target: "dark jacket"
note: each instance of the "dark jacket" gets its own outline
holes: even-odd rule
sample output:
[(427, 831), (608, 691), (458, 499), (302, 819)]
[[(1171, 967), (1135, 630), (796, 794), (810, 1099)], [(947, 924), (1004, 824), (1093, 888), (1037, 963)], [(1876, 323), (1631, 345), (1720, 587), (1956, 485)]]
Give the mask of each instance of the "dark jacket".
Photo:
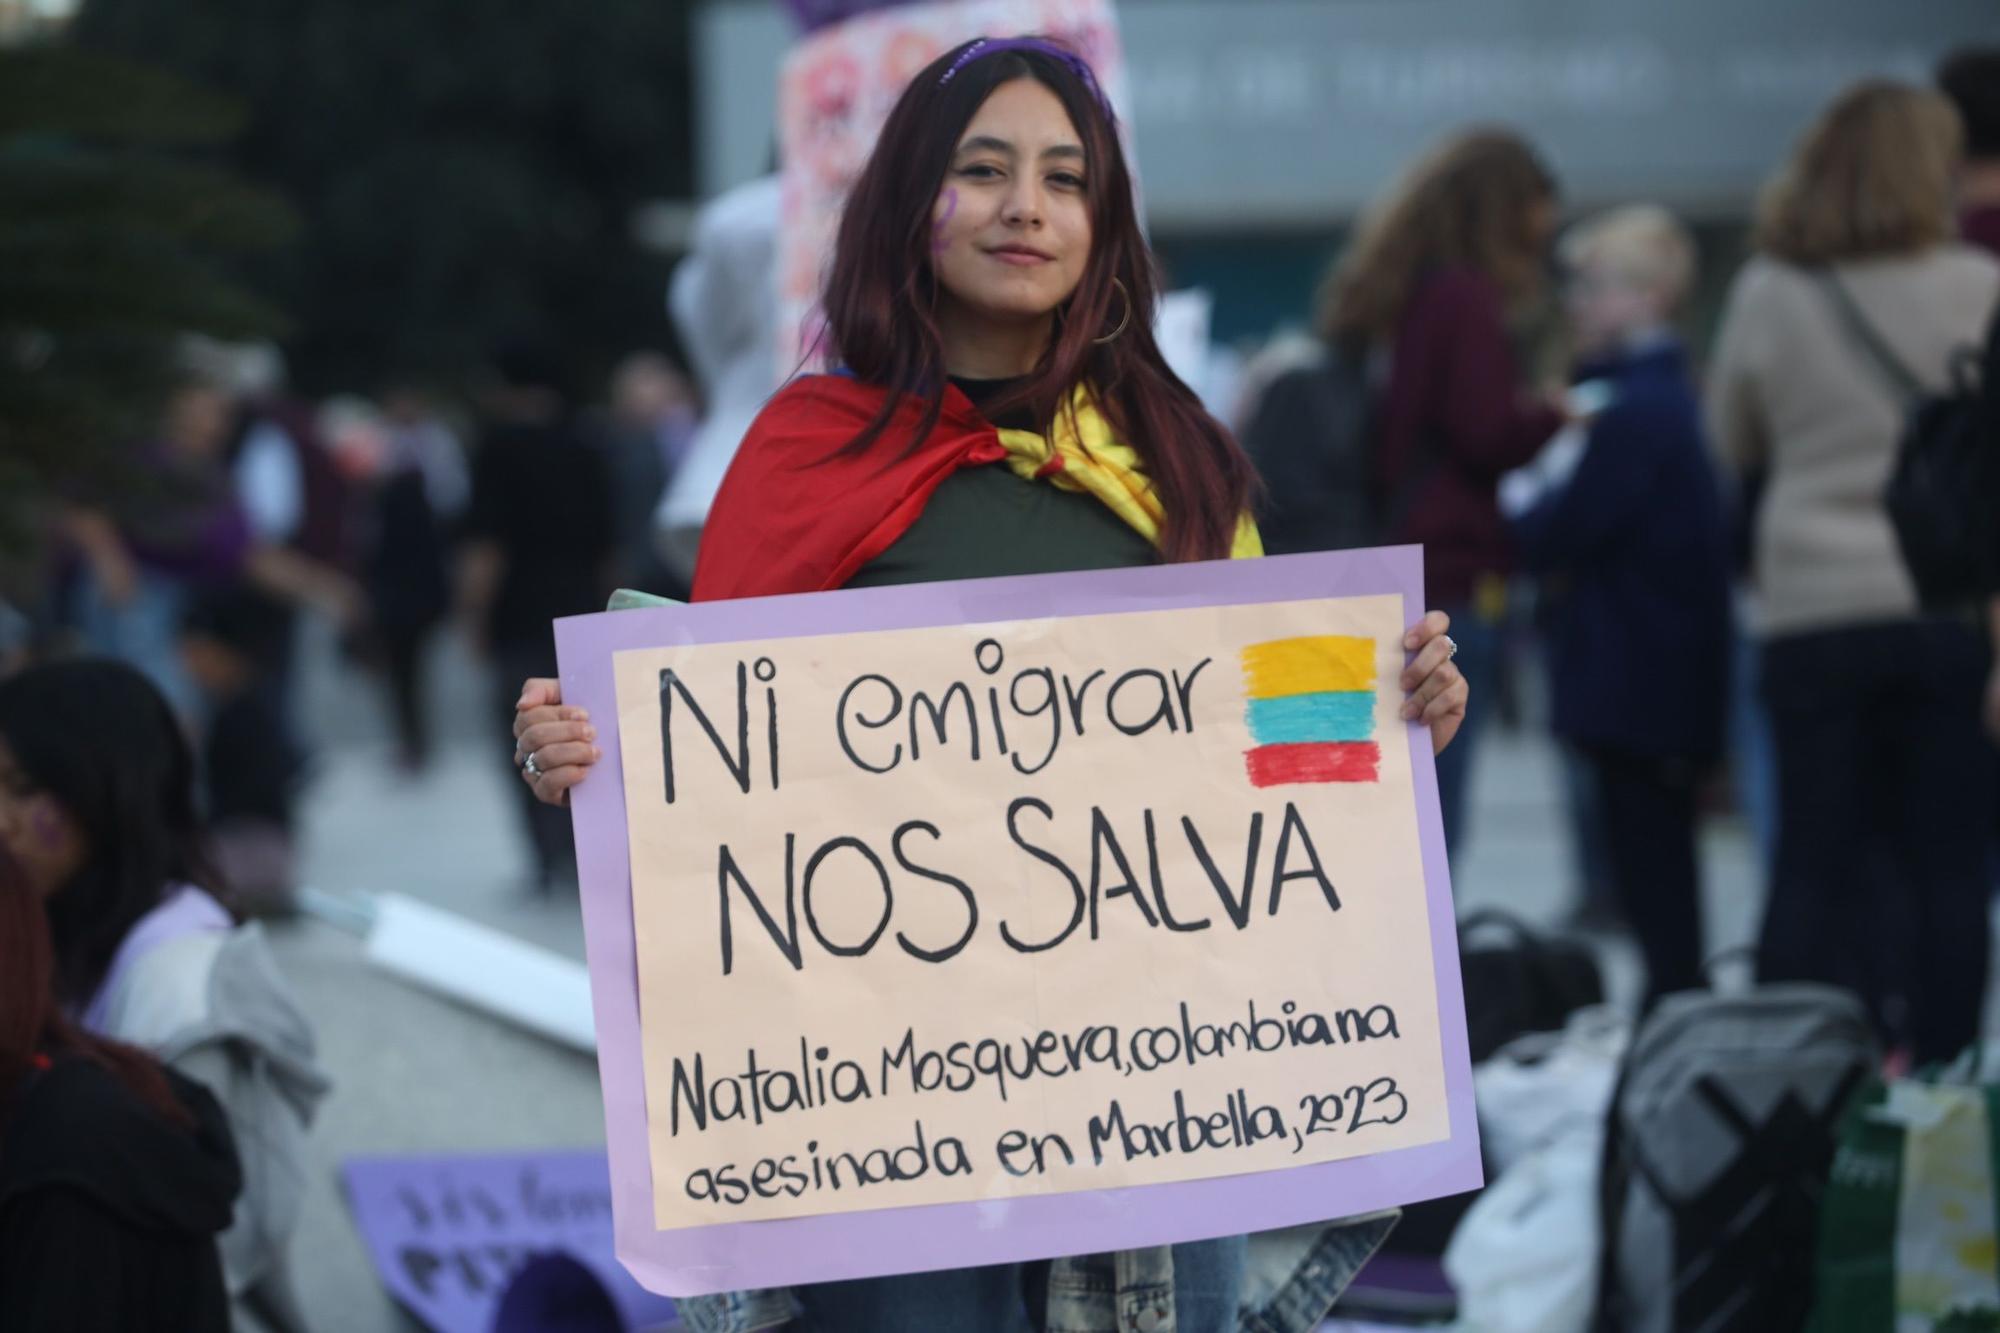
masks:
[(1423, 544), (1428, 606), (1466, 602), (1482, 574), (1507, 574), (1514, 564), (1513, 544), (1494, 495), (1500, 475), (1529, 461), (1561, 425), (1560, 414), (1531, 395), (1519, 371), (1506, 328), (1503, 298), (1493, 281), (1469, 267), (1434, 270), (1415, 288), (1395, 335), (1387, 384), (1375, 418), (1376, 457), (1389, 539)]
[(1524, 561), (1543, 579), (1550, 606), (1550, 668), (1555, 730), (1573, 742), (1647, 755), (1709, 758), (1720, 752), (1725, 712), (1730, 635), (1727, 528), (1718, 483), (1705, 448), (1699, 407), (1681, 345), (1670, 342), (1581, 368), (1578, 378), (1609, 380), (1617, 396), (1588, 426), (1588, 446), (1568, 483), (1542, 498), (1516, 525)]
[(192, 1132), (171, 1124), (141, 1102), (114, 1076), (94, 1064), (72, 1058), (33, 1078), (0, 1123), (0, 1330), (65, 1333), (115, 1329), (123, 1333), (227, 1333), (230, 1317), (216, 1237), (229, 1223), (241, 1180), (233, 1144), (219, 1106), (201, 1087), (168, 1071), (171, 1090), (197, 1121)]
[[(1983, 498), (1984, 532), (1984, 588), (1989, 597), (2000, 598), (2000, 311), (1996, 311), (1988, 327), (1980, 381), (1982, 385), (1977, 429), (1985, 443), (1976, 480)], [(2000, 237), (1996, 237), (1996, 253), (2000, 253)], [(2000, 219), (2000, 207), (1992, 212)]]
[(603, 455), (564, 422), (542, 424), (503, 423), (491, 426), (484, 434), (472, 462), (473, 493), (467, 520), (468, 537), (495, 542), (504, 552), (506, 566), (485, 628), (494, 646), (553, 647), (551, 624), (555, 618), (598, 611), (604, 604), (615, 545), (611, 485)]
[(432, 508), (423, 471), (415, 465), (400, 468), (381, 480), (372, 498), (370, 542), (363, 563), (363, 573), (376, 625), (389, 634), (419, 633), (441, 620), (450, 609), (449, 546), (444, 522)]
[(1369, 546), (1384, 537), (1382, 506), (1369, 450), (1373, 393), (1364, 367), (1341, 348), (1324, 345), (1311, 360), (1279, 376), (1261, 393), (1241, 440), (1266, 485), (1258, 521), (1266, 553), (1274, 555)]

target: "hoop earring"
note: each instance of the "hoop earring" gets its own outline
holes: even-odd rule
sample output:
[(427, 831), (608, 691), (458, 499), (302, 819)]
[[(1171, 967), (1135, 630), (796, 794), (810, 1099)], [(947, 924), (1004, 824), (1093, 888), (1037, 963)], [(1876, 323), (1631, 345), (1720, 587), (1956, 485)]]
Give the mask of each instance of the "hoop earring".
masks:
[(1093, 345), (1105, 345), (1115, 341), (1125, 332), (1131, 321), (1133, 305), (1129, 292), (1121, 280), (1114, 278), (1113, 283), (1125, 301), (1124, 315), (1118, 325), (1110, 334), (1093, 339)]

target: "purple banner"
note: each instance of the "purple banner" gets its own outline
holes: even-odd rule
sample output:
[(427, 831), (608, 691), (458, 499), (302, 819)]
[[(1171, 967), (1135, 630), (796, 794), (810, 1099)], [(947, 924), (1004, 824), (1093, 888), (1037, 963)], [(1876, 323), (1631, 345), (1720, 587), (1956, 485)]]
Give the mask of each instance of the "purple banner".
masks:
[[(614, 1258), (613, 1212), (606, 1154), (599, 1151), (507, 1155), (353, 1158), (342, 1166), (354, 1220), (385, 1289), (435, 1333), (490, 1333), (497, 1325), (511, 1332), (624, 1333), (674, 1324), (673, 1302), (643, 1290)], [(550, 1256), (564, 1257), (570, 1264), (551, 1264)], [(510, 1312), (500, 1324), (503, 1302)]]

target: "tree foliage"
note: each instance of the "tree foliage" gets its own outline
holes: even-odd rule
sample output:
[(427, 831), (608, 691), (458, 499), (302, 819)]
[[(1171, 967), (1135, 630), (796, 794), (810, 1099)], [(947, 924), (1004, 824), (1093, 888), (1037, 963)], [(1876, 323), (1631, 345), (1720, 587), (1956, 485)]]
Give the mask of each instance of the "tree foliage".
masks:
[(248, 130), (228, 151), (231, 165), (284, 191), (305, 219), (300, 245), (250, 271), (260, 289), (296, 316), (300, 330), (290, 348), (295, 377), (310, 389), (367, 388), (387, 376), (462, 378), (504, 337), (532, 336), (565, 350), (577, 376), (594, 374), (622, 351), (666, 338), (662, 297), (668, 262), (639, 248), (630, 235), (635, 205), (689, 191), (686, 5), (676, 0), (595, 0), (579, 6), (517, 0), (400, 0), (393, 4), (332, 0), (87, 0), (73, 37), (94, 49), (145, 55), (241, 100), (250, 110)]
[(50, 499), (68, 493), (120, 489), (137, 480), (133, 448), (145, 435), (174, 366), (179, 335), (197, 331), (224, 338), (269, 336), (285, 328), (275, 309), (226, 272), (225, 255), (278, 244), (291, 232), (291, 215), (277, 199), (247, 186), (226, 170), (187, 155), (223, 142), (242, 125), (237, 105), (180, 79), (122, 59), (48, 44), (0, 49), (0, 553), (18, 559)]

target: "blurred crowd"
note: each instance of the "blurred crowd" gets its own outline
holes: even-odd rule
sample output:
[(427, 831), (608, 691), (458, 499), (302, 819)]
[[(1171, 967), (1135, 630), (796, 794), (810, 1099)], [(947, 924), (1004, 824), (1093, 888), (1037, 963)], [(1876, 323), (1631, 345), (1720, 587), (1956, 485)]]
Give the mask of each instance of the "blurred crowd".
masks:
[[(1831, 980), (1862, 995), (1896, 1048), (1919, 1060), (1949, 1059), (1973, 1039), (1986, 989), (2000, 692), (1990, 665), (2000, 624), (1992, 547), (1960, 555), (1986, 571), (1945, 589), (1930, 587), (1884, 497), (1926, 429), (1954, 411), (1992, 431), (1993, 402), (1978, 406), (1971, 367), (1990, 350), (2000, 275), (2000, 55), (1967, 51), (1941, 67), (1939, 89), (1869, 82), (1835, 98), (1771, 177), (1705, 359), (1685, 330), (1700, 257), (1685, 225), (1643, 201), (1576, 220), (1558, 233), (1560, 179), (1530, 143), (1492, 130), (1452, 137), (1415, 165), (1369, 215), (1325, 284), (1314, 338), (1279, 341), (1250, 364), (1235, 424), (1267, 482), (1266, 543), (1276, 553), (1405, 540), (1424, 545), (1430, 603), (1449, 610), (1473, 701), (1457, 743), (1438, 758), (1445, 827), (1456, 858), (1468, 837), (1465, 791), (1481, 733), (1516, 696), (1520, 657), (1539, 652), (1551, 725), (1564, 750), (1578, 870), (1577, 924), (1628, 926), (1645, 957), (1648, 998), (1700, 985), (1705, 957), (1696, 833), (1701, 814), (1733, 801), (1753, 822), (1772, 886), (1758, 949), (1761, 977)], [(1964, 503), (1998, 513), (1991, 492)]]
[[(672, 591), (685, 580), (657, 555), (650, 535), (656, 501), (685, 454), (699, 413), (683, 371), (662, 353), (636, 352), (617, 366), (601, 403), (580, 409), (562, 388), (555, 358), (528, 340), (495, 349), (488, 381), (471, 400), (447, 399), (414, 384), (387, 385), (374, 400), (345, 394), (312, 404), (286, 393), (281, 354), (267, 345), (229, 346), (191, 337), (153, 433), (139, 445), (144, 474), (98, 496), (81, 487), (51, 519), (39, 592), (8, 608), (10, 662), (91, 654), (131, 663), (160, 690), (200, 750), (204, 808), (226, 876), (248, 911), (282, 908), (289, 885), (292, 802), (307, 771), (294, 695), (302, 617), (333, 625), (348, 658), (377, 677), (396, 730), (398, 766), (416, 774), (432, 755), (424, 670), (438, 633), (455, 621), (505, 678), (552, 671), (551, 619), (602, 605), (605, 591), (621, 584)], [(561, 848), (548, 847), (540, 867), (561, 874)], [(556, 490), (526, 479), (550, 474), (571, 483)]]
[[(1398, 541), (1424, 545), (1429, 604), (1447, 610), (1472, 699), (1464, 731), (1438, 762), (1445, 825), (1455, 858), (1474, 836), (1465, 798), (1483, 732), (1511, 711), (1547, 720), (1564, 751), (1582, 925), (1623, 924), (1641, 947), (1650, 997), (1700, 984), (1706, 956), (1697, 837), (1703, 816), (1734, 804), (1755, 827), (1771, 885), (1757, 952), (1762, 977), (1829, 980), (1860, 994), (1890, 1047), (1910, 1062), (1949, 1059), (1974, 1040), (1989, 980), (1989, 908), (2000, 858), (1999, 584), (1940, 599), (1918, 581), (1883, 498), (1918, 406), (1950, 402), (1957, 365), (1992, 356), (2000, 280), (2000, 50), (1954, 56), (1934, 89), (1876, 82), (1842, 92), (1775, 169), (1712, 340), (1695, 338), (1686, 306), (1706, 257), (1671, 212), (1642, 200), (1565, 222), (1561, 166), (1512, 133), (1483, 128), (1449, 136), (1384, 192), (1327, 276), (1311, 332), (1279, 334), (1253, 355), (1223, 416), (1264, 476), (1263, 533), (1274, 554)], [(48, 557), (31, 590), (0, 610), (5, 670), (33, 676), (82, 655), (126, 662), (157, 689), (192, 749), (191, 798), (230, 911), (240, 918), (291, 907), (295, 802), (311, 766), (297, 726), (300, 621), (331, 622), (351, 660), (377, 677), (402, 768), (421, 771), (432, 755), (424, 674), (440, 633), (454, 624), (491, 664), (496, 765), (519, 681), (555, 674), (552, 619), (600, 609), (616, 587), (683, 598), (693, 575), (689, 529), (749, 409), (776, 388), (768, 267), (742, 272), (743, 237), (767, 241), (775, 191), (714, 204), (671, 302), (699, 377), (657, 351), (635, 351), (585, 395), (569, 387), (544, 335), (494, 348), (484, 384), (458, 395), (407, 382), (312, 404), (288, 392), (278, 352), (193, 340), (148, 439), (144, 486), (74, 494), (49, 521)], [(574, 879), (568, 814), (522, 793), (522, 815), (545, 886)], [(34, 763), (24, 704), (0, 708), (0, 759), (15, 803), (58, 784)], [(91, 956), (57, 939), (73, 1001), (96, 992), (119, 941)], [(1550, 704), (1519, 702), (1539, 673)]]

